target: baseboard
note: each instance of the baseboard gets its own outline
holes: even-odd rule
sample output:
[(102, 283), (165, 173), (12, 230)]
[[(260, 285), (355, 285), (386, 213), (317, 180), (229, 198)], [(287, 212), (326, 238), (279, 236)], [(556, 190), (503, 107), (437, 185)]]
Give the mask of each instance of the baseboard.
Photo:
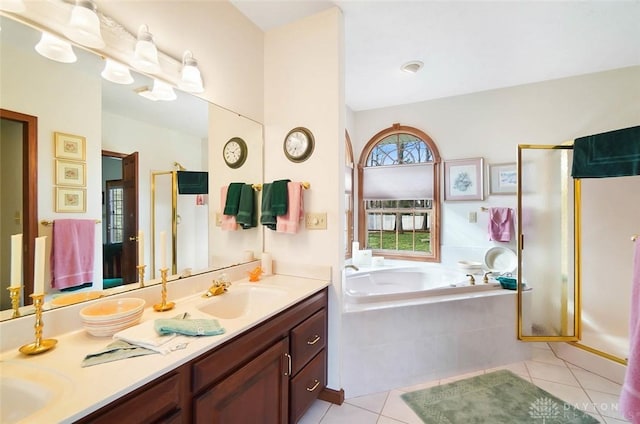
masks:
[(341, 405), (344, 401), (345, 397), (343, 389), (337, 390), (326, 388), (324, 388), (319, 394), (318, 398), (321, 400), (338, 405)]

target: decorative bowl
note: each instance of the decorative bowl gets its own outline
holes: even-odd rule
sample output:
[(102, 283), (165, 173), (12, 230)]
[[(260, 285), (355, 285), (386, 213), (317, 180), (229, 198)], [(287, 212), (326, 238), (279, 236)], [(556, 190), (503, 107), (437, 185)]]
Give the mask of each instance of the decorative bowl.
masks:
[(92, 335), (100, 337), (106, 337), (111, 336), (117, 332), (131, 326), (137, 324), (140, 320), (144, 310), (145, 302), (143, 299), (135, 298), (121, 298), (119, 299), (110, 299), (95, 303), (85, 307), (80, 312), (80, 316), (85, 330)]

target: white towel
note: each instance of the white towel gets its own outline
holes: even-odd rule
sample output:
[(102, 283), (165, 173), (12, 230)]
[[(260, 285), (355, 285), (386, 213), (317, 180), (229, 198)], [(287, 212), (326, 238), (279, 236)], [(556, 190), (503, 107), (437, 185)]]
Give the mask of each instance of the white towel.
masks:
[(135, 326), (133, 326), (114, 334), (113, 338), (117, 340), (122, 340), (132, 344), (158, 352), (162, 354), (166, 354), (172, 351), (176, 343), (168, 343), (178, 336), (177, 334), (159, 335), (155, 330), (154, 325), (154, 321), (150, 320)]

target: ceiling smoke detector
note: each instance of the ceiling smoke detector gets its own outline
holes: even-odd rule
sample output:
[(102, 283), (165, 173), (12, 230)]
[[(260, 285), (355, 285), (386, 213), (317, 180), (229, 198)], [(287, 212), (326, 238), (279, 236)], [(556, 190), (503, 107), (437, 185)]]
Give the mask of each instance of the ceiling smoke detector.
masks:
[(421, 70), (424, 65), (424, 63), (420, 61), (413, 61), (405, 63), (401, 66), (401, 70), (408, 73), (416, 73), (420, 70)]

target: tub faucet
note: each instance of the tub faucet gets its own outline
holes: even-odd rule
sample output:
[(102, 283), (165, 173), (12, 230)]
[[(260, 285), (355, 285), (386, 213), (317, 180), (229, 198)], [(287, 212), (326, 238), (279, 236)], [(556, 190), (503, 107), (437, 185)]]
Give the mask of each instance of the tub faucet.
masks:
[(493, 274), (491, 273), (493, 272), (486, 272), (483, 277), (483, 281), (486, 285), (489, 281), (489, 280), (488, 276)]
[(469, 277), (469, 281), (470, 285), (475, 285), (475, 279), (473, 275), (471, 274), (466, 274), (467, 277)]
[(354, 271), (359, 271), (359, 268), (357, 266), (350, 264), (346, 264), (344, 268), (345, 270), (350, 268), (351, 269), (356, 270)]

